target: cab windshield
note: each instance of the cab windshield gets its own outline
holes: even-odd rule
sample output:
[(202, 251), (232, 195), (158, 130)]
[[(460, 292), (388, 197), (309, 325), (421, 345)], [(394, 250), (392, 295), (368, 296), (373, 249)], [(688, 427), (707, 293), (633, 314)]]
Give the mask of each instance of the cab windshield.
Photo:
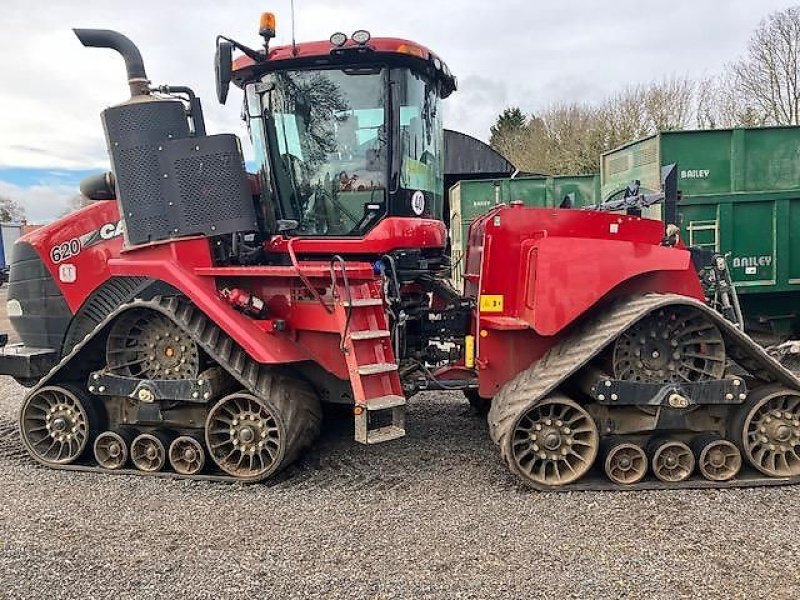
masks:
[(382, 68), (355, 68), (341, 70), (283, 71), (266, 75), (262, 80), (269, 91), (263, 95), (267, 147), (273, 151), (271, 165), (284, 219), (297, 221), (293, 233), (303, 235), (358, 235), (386, 211), (387, 145), (385, 101), (386, 73)]

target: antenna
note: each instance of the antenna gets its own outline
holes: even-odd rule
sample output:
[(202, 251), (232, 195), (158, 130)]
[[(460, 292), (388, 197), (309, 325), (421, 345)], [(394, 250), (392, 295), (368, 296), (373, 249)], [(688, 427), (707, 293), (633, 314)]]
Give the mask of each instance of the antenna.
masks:
[(292, 41), (293, 55), (297, 56), (298, 52), (295, 39), (295, 17), (294, 4), (294, 0), (290, 0), (291, 12), (291, 19)]

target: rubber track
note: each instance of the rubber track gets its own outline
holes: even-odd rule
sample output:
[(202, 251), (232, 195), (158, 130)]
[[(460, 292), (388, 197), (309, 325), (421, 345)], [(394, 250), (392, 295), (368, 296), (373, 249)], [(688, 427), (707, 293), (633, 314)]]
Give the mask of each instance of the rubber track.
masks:
[[(693, 307), (703, 313), (720, 328), (728, 355), (758, 379), (766, 383), (777, 382), (800, 391), (800, 380), (772, 358), (757, 344), (718, 313), (701, 302), (684, 296), (669, 294), (644, 294), (618, 300), (609, 305), (599, 316), (586, 320), (536, 362), (503, 386), (493, 400), (488, 417), (490, 436), (499, 447), (501, 457), (511, 471), (516, 474), (516, 466), (510, 453), (511, 437), (518, 418), (531, 407), (554, 391), (561, 384), (587, 364), (623, 332), (647, 315), (664, 307), (677, 305)], [(687, 481), (677, 485), (653, 481), (642, 482), (633, 486), (619, 486), (601, 477), (597, 482), (585, 481), (588, 476), (572, 484), (558, 487), (540, 486), (522, 478), (526, 485), (546, 491), (559, 491), (599, 489), (672, 489), (680, 487), (739, 487), (753, 485), (776, 485), (799, 482), (800, 478), (766, 478), (760, 474), (749, 479), (740, 478), (727, 482), (712, 482), (701, 479)]]
[(91, 334), (104, 320), (107, 316), (122, 304), (134, 298), (136, 293), (152, 281), (144, 277), (112, 277), (93, 293), (79, 309), (67, 332), (62, 350), (62, 355), (67, 354), (81, 340), (87, 335)]
[[(28, 397), (45, 385), (56, 384), (69, 379), (60, 377), (64, 373), (69, 372), (69, 366), (94, 339), (110, 326), (113, 320), (125, 311), (142, 308), (161, 313), (186, 331), (205, 352), (244, 386), (252, 394), (270, 401), (284, 425), (286, 440), (286, 450), (279, 464), (267, 476), (275, 474), (295, 460), (301, 451), (310, 445), (319, 434), (322, 416), (319, 400), (310, 387), (303, 382), (276, 374), (273, 366), (257, 363), (228, 335), (189, 302), (181, 298), (170, 296), (143, 300), (139, 299), (126, 303), (110, 313), (93, 331), (82, 340), (29, 392)], [(39, 460), (48, 467), (61, 469), (126, 474), (142, 474), (142, 472), (130, 469), (111, 471), (96, 467), (77, 464), (65, 465), (53, 465)], [(169, 472), (163, 472), (156, 475), (178, 478), (238, 482), (242, 480), (224, 475), (201, 475), (187, 476)]]

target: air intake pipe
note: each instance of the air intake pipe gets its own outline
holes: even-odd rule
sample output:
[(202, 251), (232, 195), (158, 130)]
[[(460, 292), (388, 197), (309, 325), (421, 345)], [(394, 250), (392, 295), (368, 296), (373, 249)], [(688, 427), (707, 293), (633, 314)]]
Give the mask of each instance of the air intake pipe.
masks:
[(82, 44), (87, 47), (109, 48), (117, 51), (123, 58), (125, 62), (129, 86), (132, 98), (149, 94), (149, 83), (140, 51), (134, 43), (126, 36), (113, 30), (95, 29), (72, 29)]

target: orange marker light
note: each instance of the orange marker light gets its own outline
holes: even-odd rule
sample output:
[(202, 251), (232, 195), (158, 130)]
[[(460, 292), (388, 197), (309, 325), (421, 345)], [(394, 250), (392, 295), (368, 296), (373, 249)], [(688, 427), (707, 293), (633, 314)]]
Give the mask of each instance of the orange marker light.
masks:
[(259, 35), (267, 37), (275, 37), (276, 25), (275, 15), (270, 12), (265, 12), (261, 14), (259, 26)]
[(422, 48), (411, 44), (407, 44), (403, 43), (397, 47), (396, 52), (410, 55), (418, 57), (424, 59), (428, 59), (428, 52)]

